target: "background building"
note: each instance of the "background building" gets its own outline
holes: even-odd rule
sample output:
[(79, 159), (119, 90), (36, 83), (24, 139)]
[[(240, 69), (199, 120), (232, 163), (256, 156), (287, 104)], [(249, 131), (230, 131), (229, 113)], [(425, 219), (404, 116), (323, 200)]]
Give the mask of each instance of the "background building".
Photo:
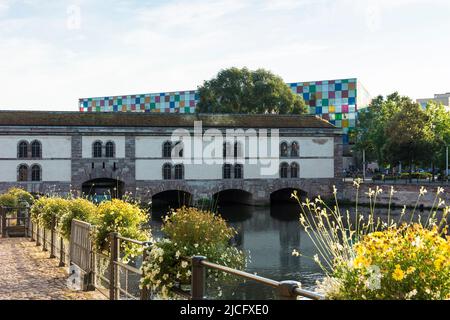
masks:
[(416, 100), (424, 109), (429, 101), (434, 101), (438, 103), (440, 103), (447, 107), (447, 109), (450, 109), (450, 93), (447, 93), (443, 94), (436, 94), (435, 93), (434, 98), (428, 98), (418, 99)]
[[(252, 115), (140, 114), (122, 112), (110, 113), (0, 111), (0, 193), (14, 186), (21, 187), (33, 193), (82, 193), (93, 197), (106, 194), (119, 197), (127, 191), (145, 200), (164, 198), (168, 200), (179, 199), (178, 193), (182, 192), (195, 200), (213, 197), (236, 200), (248, 203), (268, 204), (275, 195), (280, 194), (289, 199), (293, 188), (313, 197), (317, 195), (332, 196), (332, 186), (341, 184), (342, 162), (342, 132), (329, 123), (311, 115)], [(219, 156), (223, 163), (183, 162), (184, 158), (192, 160), (194, 143), (184, 144), (178, 157), (171, 154), (174, 147), (186, 140), (172, 141), (173, 129), (184, 129), (186, 137), (192, 137), (195, 121), (202, 121), (203, 130), (218, 129), (224, 136), (227, 129), (278, 129), (279, 133), (280, 162), (271, 174), (263, 174), (262, 168), (272, 159), (270, 154), (258, 156), (259, 161), (251, 162), (250, 142), (249, 136), (237, 141), (223, 149), (224, 155)], [(203, 148), (208, 148), (208, 142), (204, 142)]]

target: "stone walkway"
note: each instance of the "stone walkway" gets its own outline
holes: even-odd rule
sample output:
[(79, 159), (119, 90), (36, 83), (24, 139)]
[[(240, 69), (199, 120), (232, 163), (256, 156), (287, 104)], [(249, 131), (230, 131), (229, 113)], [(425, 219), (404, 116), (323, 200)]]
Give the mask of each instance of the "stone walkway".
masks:
[(67, 274), (67, 268), (58, 267), (58, 259), (49, 259), (49, 252), (42, 252), (40, 247), (36, 247), (36, 244), (28, 239), (20, 238), (8, 238), (4, 239), (0, 238), (0, 300), (76, 300), (96, 300), (105, 299), (104, 296), (97, 292), (86, 292), (72, 291), (66, 286)]

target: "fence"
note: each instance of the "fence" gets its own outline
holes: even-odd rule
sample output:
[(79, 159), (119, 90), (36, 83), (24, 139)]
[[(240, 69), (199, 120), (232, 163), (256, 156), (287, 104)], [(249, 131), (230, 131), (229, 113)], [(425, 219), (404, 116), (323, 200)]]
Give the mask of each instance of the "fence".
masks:
[[(97, 290), (110, 300), (148, 300), (152, 298), (152, 292), (145, 287), (141, 289), (139, 285), (141, 278), (145, 276), (141, 267), (148, 251), (149, 242), (143, 242), (123, 237), (117, 233), (110, 233), (109, 238), (109, 250), (102, 252), (96, 251), (91, 239), (92, 225), (76, 220), (72, 221), (71, 241), (65, 239), (57, 232), (55, 219), (50, 230), (33, 223), (30, 226), (30, 236), (32, 241), (36, 241), (36, 246), (42, 246), (42, 251), (50, 251), (50, 258), (59, 258), (59, 266), (65, 266), (71, 264), (77, 265), (86, 275), (87, 285), (83, 287), (87, 290)], [(186, 299), (193, 300), (205, 300), (206, 282), (206, 272), (207, 268), (218, 270), (238, 277), (247, 280), (253, 281), (274, 288), (278, 293), (280, 299), (294, 300), (300, 297), (315, 300), (324, 299), (321, 295), (300, 288), (300, 283), (293, 281), (277, 281), (209, 262), (206, 257), (196, 256), (190, 258), (186, 257), (182, 259), (191, 263), (191, 270), (192, 274), (190, 290), (183, 290), (179, 287), (172, 288), (173, 292)], [(131, 261), (125, 264), (122, 260), (121, 244), (127, 242), (142, 247), (143, 254)]]
[(30, 235), (30, 228), (29, 209), (26, 205), (21, 207), (0, 207), (0, 231), (3, 238), (8, 237), (19, 236), (21, 237)]

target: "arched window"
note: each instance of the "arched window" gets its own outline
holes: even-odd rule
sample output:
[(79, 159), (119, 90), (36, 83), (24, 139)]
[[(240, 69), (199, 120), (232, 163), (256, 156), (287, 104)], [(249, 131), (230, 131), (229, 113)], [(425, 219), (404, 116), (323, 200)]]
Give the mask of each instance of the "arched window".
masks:
[(180, 142), (176, 142), (174, 146), (172, 151), (174, 159), (175, 158), (182, 158), (183, 156), (183, 152), (184, 146), (183, 142), (179, 141)]
[(293, 142), (291, 145), (291, 157), (298, 157), (299, 155), (299, 146), (297, 142)]
[(282, 142), (280, 145), (280, 156), (283, 157), (288, 157), (288, 144), (286, 142)]
[(225, 158), (229, 156), (231, 156), (232, 149), (231, 147), (231, 143), (229, 142), (224, 142), (223, 145), (223, 157)]
[(110, 141), (106, 143), (105, 150), (105, 156), (109, 158), (114, 158), (115, 156), (115, 143)]
[(171, 158), (172, 147), (172, 143), (170, 141), (166, 141), (163, 145), (163, 158)]
[(172, 178), (172, 165), (167, 163), (163, 165), (163, 179), (166, 180), (171, 180)]
[(24, 141), (20, 141), (18, 145), (18, 158), (21, 159), (28, 158), (28, 142)]
[(175, 179), (178, 180), (182, 180), (184, 177), (184, 166), (182, 164), (179, 164), (175, 165)]
[(236, 164), (234, 167), (234, 178), (237, 179), (243, 179), (243, 168), (242, 164)]
[(19, 166), (18, 171), (18, 181), (21, 182), (28, 181), (28, 166), (24, 164), (23, 164)]
[(36, 140), (32, 142), (31, 145), (32, 158), (41, 158), (42, 156), (42, 147), (40, 142)]
[(280, 178), (288, 178), (288, 172), (289, 166), (288, 164), (284, 162), (285, 163), (281, 163), (280, 168)]
[(242, 143), (240, 142), (235, 142), (234, 147), (234, 156), (238, 158), (242, 158), (243, 156)]
[(223, 179), (231, 179), (231, 175), (232, 165), (230, 164), (224, 164), (223, 167)]
[(102, 142), (98, 141), (95, 141), (93, 145), (93, 157), (96, 158), (101, 158), (102, 156)]
[(293, 162), (290, 167), (290, 172), (291, 178), (299, 178), (299, 165), (295, 162)]
[(41, 181), (42, 177), (41, 176), (41, 167), (38, 165), (33, 165), (31, 169), (32, 181)]

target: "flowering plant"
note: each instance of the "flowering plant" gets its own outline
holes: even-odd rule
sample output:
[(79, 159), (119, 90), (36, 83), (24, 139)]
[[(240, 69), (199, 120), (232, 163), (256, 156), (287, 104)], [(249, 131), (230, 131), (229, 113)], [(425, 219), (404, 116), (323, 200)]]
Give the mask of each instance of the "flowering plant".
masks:
[(70, 239), (71, 229), (71, 224), (73, 219), (75, 219), (86, 222), (90, 223), (94, 220), (97, 212), (97, 206), (93, 203), (86, 199), (82, 198), (75, 198), (68, 201), (68, 209), (61, 217), (58, 224), (59, 229), (61, 233), (66, 239)]
[[(316, 247), (318, 254), (313, 258), (324, 270), (325, 278), (318, 283), (320, 292), (330, 299), (450, 299), (450, 238), (446, 236), (448, 229), (447, 218), (450, 210), (440, 197), (444, 190), (438, 187), (433, 207), (425, 220), (418, 216), (418, 221), (414, 222), (416, 208), (420, 198), (428, 191), (422, 187), (409, 219), (404, 220), (406, 216), (406, 206), (397, 221), (391, 218), (390, 201), (388, 212), (387, 221), (382, 221), (379, 217), (375, 220), (375, 211), (376, 197), (383, 192), (377, 186), (376, 190), (369, 189), (367, 193), (370, 201), (369, 212), (367, 217), (360, 212), (357, 203), (354, 217), (348, 211), (344, 214), (340, 211), (335, 191), (335, 206), (331, 209), (319, 196), (313, 203), (308, 200), (301, 202), (302, 208), (300, 221)], [(357, 199), (360, 181), (356, 179)], [(440, 210), (442, 214), (440, 221), (436, 218)], [(390, 200), (395, 192), (392, 187), (390, 193)], [(292, 255), (302, 255), (297, 250)], [(296, 194), (292, 196), (300, 201)]]
[[(166, 217), (162, 230), (167, 238), (153, 243), (149, 249), (147, 257), (143, 264), (144, 276), (140, 284), (159, 293), (162, 298), (174, 298), (175, 296), (170, 289), (183, 284), (190, 284), (191, 278), (191, 266), (183, 257), (189, 258), (196, 255), (205, 256), (209, 261), (233, 268), (244, 268), (246, 263), (246, 258), (243, 252), (228, 243), (236, 233), (234, 229), (227, 226), (225, 221), (219, 216), (207, 211), (203, 211), (196, 208), (181, 207)], [(209, 288), (216, 289), (220, 297), (221, 291), (217, 284), (220, 282), (229, 280), (228, 276), (222, 272), (208, 268), (207, 276), (211, 280), (206, 282)]]
[[(148, 220), (148, 214), (137, 205), (132, 203), (117, 199), (103, 202), (98, 206), (97, 213), (92, 220), (93, 224), (96, 226), (95, 241), (97, 249), (101, 251), (105, 251), (109, 250), (109, 234), (113, 232), (118, 232), (121, 236), (141, 241), (149, 241), (151, 235), (149, 230), (144, 230), (143, 226)], [(121, 251), (125, 255), (121, 258), (127, 261), (127, 258), (135, 256), (140, 253), (142, 246), (130, 243), (131, 242), (121, 241)]]

